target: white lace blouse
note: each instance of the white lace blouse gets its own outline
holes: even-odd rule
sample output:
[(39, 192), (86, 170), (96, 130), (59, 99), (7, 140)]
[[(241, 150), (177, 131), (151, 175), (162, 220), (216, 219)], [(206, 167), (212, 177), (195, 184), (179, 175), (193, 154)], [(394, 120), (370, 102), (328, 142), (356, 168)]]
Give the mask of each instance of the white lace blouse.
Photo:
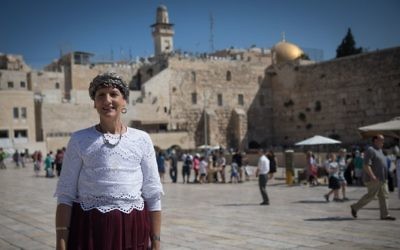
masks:
[(95, 208), (104, 213), (117, 209), (125, 213), (129, 213), (134, 209), (143, 210), (145, 200), (149, 211), (161, 211), (161, 197), (163, 190), (160, 180), (152, 141), (147, 133), (130, 127), (122, 136), (118, 135), (104, 134), (112, 144), (119, 142), (115, 147), (105, 144), (102, 134), (94, 126), (73, 133), (67, 147), (64, 157), (61, 174), (58, 182), (55, 194), (59, 203), (70, 205), (74, 202), (78, 202), (85, 211)]

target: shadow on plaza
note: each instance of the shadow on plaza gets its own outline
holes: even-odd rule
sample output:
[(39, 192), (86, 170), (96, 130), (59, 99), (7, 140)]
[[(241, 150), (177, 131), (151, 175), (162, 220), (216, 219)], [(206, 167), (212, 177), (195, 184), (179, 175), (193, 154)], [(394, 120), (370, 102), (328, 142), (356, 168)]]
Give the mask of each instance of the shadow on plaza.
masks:
[[(361, 208), (364, 210), (379, 210), (379, 208), (377, 207), (371, 207), (373, 208), (369, 207), (367, 208)], [(393, 208), (389, 206), (388, 209), (389, 210), (399, 210), (400, 212), (400, 207), (394, 208)]]
[(335, 216), (337, 217), (330, 217), (318, 218), (314, 218), (304, 219), (304, 221), (313, 221), (317, 222), (332, 221), (345, 221), (362, 220), (376, 220), (378, 219), (370, 218), (365, 218), (359, 219), (361, 218), (355, 219), (351, 217), (341, 217)]
[(296, 201), (292, 203), (296, 203), (311, 204), (319, 204), (324, 203), (328, 204), (329, 203), (324, 200), (299, 200), (301, 201)]
[(238, 206), (236, 207), (243, 206), (260, 206), (260, 204), (256, 203), (234, 203), (230, 204), (225, 204), (215, 205), (218, 206), (228, 207), (231, 206)]

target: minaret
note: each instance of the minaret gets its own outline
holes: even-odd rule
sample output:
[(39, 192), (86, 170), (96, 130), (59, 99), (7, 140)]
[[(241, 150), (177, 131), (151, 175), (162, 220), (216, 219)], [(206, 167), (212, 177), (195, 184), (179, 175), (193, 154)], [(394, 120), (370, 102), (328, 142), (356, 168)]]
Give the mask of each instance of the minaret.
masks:
[(151, 25), (152, 29), (152, 34), (154, 42), (155, 50), (155, 56), (159, 56), (159, 55), (171, 53), (173, 50), (173, 34), (174, 36), (173, 24), (169, 23), (167, 8), (163, 4), (157, 8), (156, 24)]

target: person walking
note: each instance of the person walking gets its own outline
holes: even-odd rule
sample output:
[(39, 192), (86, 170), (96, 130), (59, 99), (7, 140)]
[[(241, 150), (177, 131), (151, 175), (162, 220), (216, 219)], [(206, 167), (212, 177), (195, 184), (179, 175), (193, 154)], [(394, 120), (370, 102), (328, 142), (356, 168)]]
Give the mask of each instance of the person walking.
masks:
[(0, 169), (5, 169), (7, 168), (4, 162), (4, 159), (5, 161), (7, 155), (4, 151), (2, 147), (0, 147)]
[(381, 133), (372, 138), (373, 145), (369, 147), (365, 152), (364, 159), (364, 172), (363, 174), (365, 186), (366, 186), (368, 191), (358, 202), (351, 205), (351, 213), (354, 218), (357, 218), (357, 214), (360, 209), (373, 200), (376, 195), (379, 199), (380, 217), (383, 220), (396, 220), (396, 218), (390, 215), (388, 211), (388, 202), (387, 179), (388, 171), (387, 173), (386, 158), (382, 151), (384, 143), (384, 137)]
[(233, 155), (232, 158), (232, 164), (235, 163), (237, 164), (239, 176), (239, 182), (240, 184), (243, 180), (243, 176), (242, 163), (242, 154), (240, 150), (238, 148)]
[[(220, 174), (221, 179), (221, 183), (225, 183), (226, 181), (225, 173), (226, 163), (226, 158), (224, 156), (224, 151), (221, 149), (219, 152), (219, 154), (217, 160), (217, 167), (218, 171)], [(218, 178), (217, 179), (218, 181)]]
[(157, 154), (156, 158), (158, 169), (158, 170), (160, 177), (162, 183), (164, 183), (165, 167), (165, 159), (164, 154), (161, 149), (157, 152)]
[(170, 177), (172, 181), (172, 183), (177, 183), (178, 174), (177, 173), (177, 169), (178, 159), (175, 151), (174, 148), (171, 152), (169, 159), (170, 161), (170, 167), (169, 171)]
[(258, 177), (258, 182), (261, 195), (263, 200), (260, 204), (261, 205), (269, 205), (269, 199), (266, 188), (267, 183), (268, 179), (268, 175), (270, 167), (270, 163), (268, 159), (265, 155), (266, 151), (261, 149), (259, 151), (260, 158), (259, 156), (258, 164), (256, 172), (256, 177)]
[(355, 171), (355, 175), (356, 185), (361, 186), (363, 185), (362, 177), (363, 171), (363, 159), (362, 155), (359, 150), (356, 150), (355, 152), (355, 156), (353, 160), (354, 162)]
[(342, 199), (343, 201), (347, 201), (349, 200), (346, 195), (346, 191), (347, 183), (345, 176), (345, 173), (347, 169), (348, 164), (346, 158), (346, 156), (347, 150), (343, 148), (339, 150), (339, 156), (337, 157), (338, 169), (338, 177), (342, 193)]
[(125, 126), (120, 116), (125, 113), (129, 95), (129, 89), (123, 80), (114, 73), (105, 73), (95, 77), (90, 84), (89, 93), (99, 116), (99, 123), (73, 133), (65, 151), (62, 169), (55, 193), (57, 198), (56, 223), (56, 249), (116, 250), (129, 249), (147, 249), (151, 244), (151, 249), (160, 250), (161, 212), (161, 196), (164, 192), (159, 176), (154, 147), (150, 137), (146, 132)]
[(277, 169), (277, 159), (273, 151), (274, 150), (269, 150), (267, 154), (267, 157), (270, 163), (269, 179), (272, 181), (274, 180), (274, 173), (276, 173)]
[(64, 156), (64, 151), (60, 149), (58, 149), (55, 157), (55, 161), (57, 176), (59, 177), (61, 173), (63, 160)]
[(324, 195), (325, 200), (328, 202), (330, 201), (329, 199), (331, 194), (335, 195), (334, 196), (333, 201), (343, 201), (339, 199), (339, 194), (340, 184), (338, 176), (338, 163), (337, 163), (335, 154), (331, 153), (329, 153), (327, 159), (325, 163), (325, 168), (329, 175), (328, 186), (330, 190), (327, 194)]
[(183, 158), (182, 174), (183, 182), (184, 183), (188, 183), (190, 182), (190, 178), (192, 163), (192, 156), (189, 154), (185, 154)]

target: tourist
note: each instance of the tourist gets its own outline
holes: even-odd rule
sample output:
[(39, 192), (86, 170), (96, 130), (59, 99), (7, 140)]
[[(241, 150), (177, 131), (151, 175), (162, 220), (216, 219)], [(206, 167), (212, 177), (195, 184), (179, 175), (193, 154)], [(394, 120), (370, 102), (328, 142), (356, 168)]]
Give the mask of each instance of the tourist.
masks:
[(238, 168), (239, 178), (239, 182), (240, 184), (243, 180), (243, 176), (242, 163), (242, 155), (239, 149), (237, 149), (233, 155), (232, 158), (232, 163), (236, 163)]
[(268, 176), (270, 165), (268, 158), (265, 155), (265, 151), (260, 149), (259, 152), (260, 158), (259, 156), (258, 164), (256, 172), (256, 177), (258, 177), (258, 182), (261, 195), (263, 200), (260, 204), (261, 205), (269, 205), (269, 199), (266, 188), (268, 179)]
[(4, 162), (5, 158), (6, 160), (7, 155), (4, 151), (2, 147), (0, 147), (0, 169), (5, 169), (7, 168)]
[(369, 147), (365, 152), (364, 157), (364, 171), (363, 175), (364, 179), (364, 183), (367, 188), (368, 192), (356, 203), (351, 205), (351, 213), (354, 218), (357, 218), (357, 214), (359, 210), (373, 200), (377, 196), (379, 200), (380, 216), (381, 220), (395, 220), (396, 218), (389, 215), (388, 208), (388, 203), (387, 178), (387, 165), (386, 158), (383, 153), (382, 150), (384, 143), (384, 136), (380, 134), (372, 138), (373, 145)]
[(201, 157), (200, 159), (199, 170), (200, 176), (199, 183), (202, 184), (206, 182), (206, 178), (208, 166), (210, 165), (207, 160), (207, 157)]
[(192, 156), (189, 154), (184, 154), (183, 158), (182, 175), (183, 179), (183, 183), (189, 183), (190, 181), (190, 176), (192, 164)]
[[(221, 182), (224, 183), (226, 182), (225, 172), (226, 164), (226, 159), (224, 155), (224, 151), (221, 149), (219, 152), (217, 160), (217, 168), (221, 178)], [(218, 177), (217, 180), (218, 182)]]
[(172, 181), (172, 183), (177, 183), (178, 174), (177, 173), (177, 168), (178, 160), (175, 149), (171, 150), (171, 153), (169, 158), (170, 162), (170, 167), (169, 171), (170, 177)]
[(269, 180), (270, 178), (273, 182), (274, 174), (277, 170), (277, 159), (273, 151), (274, 150), (269, 150), (267, 154), (267, 157), (270, 163), (270, 170), (268, 176), (269, 174)]
[(355, 154), (353, 161), (354, 165), (355, 177), (356, 185), (361, 186), (363, 185), (362, 177), (363, 171), (363, 160), (362, 155), (358, 149), (357, 151), (356, 149)]
[(346, 172), (347, 166), (346, 154), (347, 150), (343, 148), (339, 150), (339, 156), (337, 157), (338, 169), (338, 176), (340, 185), (342, 192), (342, 199), (343, 201), (347, 201), (349, 200), (346, 196), (346, 192), (347, 182), (345, 178), (344, 173)]
[(193, 183), (198, 183), (199, 181), (199, 176), (200, 160), (200, 154), (196, 153), (193, 159), (193, 168), (195, 175), (193, 181)]
[(89, 87), (89, 94), (99, 115), (99, 123), (93, 126), (73, 133), (64, 154), (63, 166), (55, 194), (57, 196), (56, 227), (57, 249), (101, 249), (105, 250), (146, 248), (151, 243), (153, 249), (160, 249), (161, 207), (161, 197), (163, 191), (158, 172), (154, 148), (150, 137), (146, 132), (128, 127), (121, 120), (121, 114), (126, 112), (126, 106), (128, 101), (129, 89), (120, 77), (113, 73), (105, 73), (94, 78)]
[(20, 166), (20, 156), (18, 150), (15, 150), (14, 154), (13, 155), (13, 160), (15, 164), (15, 167), (19, 168)]
[(54, 177), (53, 171), (52, 167), (53, 159), (50, 153), (48, 153), (44, 161), (45, 167), (46, 176), (47, 178), (51, 178)]
[(55, 157), (55, 161), (57, 176), (59, 177), (61, 173), (63, 160), (64, 156), (64, 151), (60, 149), (58, 149)]
[(334, 196), (333, 201), (343, 201), (339, 199), (339, 194), (340, 184), (338, 176), (338, 164), (336, 160), (336, 156), (332, 153), (329, 153), (326, 160), (325, 165), (326, 171), (327, 171), (329, 175), (328, 184), (329, 189), (331, 189), (328, 193), (324, 195), (325, 201), (329, 202), (330, 196), (333, 192)]
[(157, 154), (157, 159), (156, 157), (157, 162), (158, 170), (161, 182), (164, 183), (165, 166), (165, 158), (163, 153), (162, 150), (159, 150)]
[(307, 163), (307, 170), (306, 170), (308, 178), (307, 176), (307, 179), (310, 187), (311, 186), (315, 186), (319, 185), (317, 177), (318, 171), (317, 163), (316, 162), (315, 157), (311, 151), (309, 151), (306, 153)]

